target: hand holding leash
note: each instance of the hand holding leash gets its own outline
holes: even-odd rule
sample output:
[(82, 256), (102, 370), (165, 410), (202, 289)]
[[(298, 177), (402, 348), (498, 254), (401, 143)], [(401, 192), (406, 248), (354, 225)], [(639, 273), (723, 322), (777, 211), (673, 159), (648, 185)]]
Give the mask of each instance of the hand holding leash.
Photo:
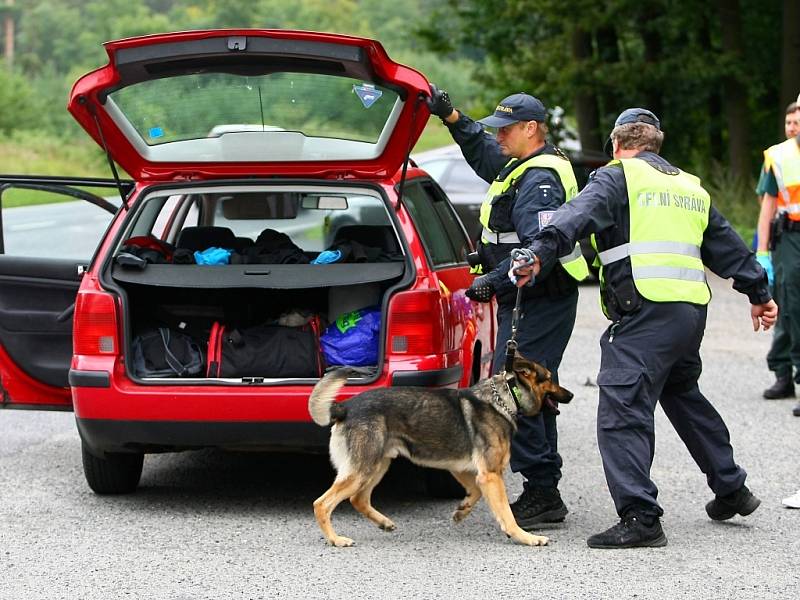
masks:
[(535, 280), (535, 275), (539, 273), (541, 266), (540, 260), (530, 249), (524, 248), (516, 248), (511, 251), (511, 268), (508, 274), (509, 278), (516, 286), (521, 288), (526, 285), (533, 285)]

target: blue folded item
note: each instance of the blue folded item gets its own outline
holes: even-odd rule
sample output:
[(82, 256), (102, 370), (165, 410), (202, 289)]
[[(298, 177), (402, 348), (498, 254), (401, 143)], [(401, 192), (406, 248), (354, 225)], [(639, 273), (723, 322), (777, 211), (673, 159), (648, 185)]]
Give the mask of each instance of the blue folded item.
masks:
[(325, 329), (320, 338), (320, 343), (323, 355), (328, 365), (339, 365), (362, 366), (377, 364), (379, 335), (381, 320), (381, 310), (378, 306), (361, 309), (341, 315)]
[(332, 251), (330, 250), (325, 250), (320, 253), (310, 264), (327, 264), (339, 261), (341, 259), (342, 255), (341, 251), (337, 250)]
[(225, 265), (230, 263), (230, 257), (233, 251), (233, 250), (216, 247), (211, 247), (205, 250), (194, 252), (195, 262), (199, 265)]

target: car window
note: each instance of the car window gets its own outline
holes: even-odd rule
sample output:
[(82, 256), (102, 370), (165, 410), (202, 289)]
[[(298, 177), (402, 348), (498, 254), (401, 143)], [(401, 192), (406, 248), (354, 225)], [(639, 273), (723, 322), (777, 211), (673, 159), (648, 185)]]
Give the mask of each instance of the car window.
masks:
[(463, 263), (469, 246), (466, 236), (455, 216), (452, 207), (444, 196), (439, 193), (431, 183), (416, 182), (409, 185), (404, 192), (403, 202), (411, 215), (424, 246), (434, 266)]
[(77, 194), (87, 193), (97, 197), (99, 202), (108, 201), (115, 209), (119, 204), (119, 192), (113, 187), (69, 188), (63, 185), (53, 186), (52, 191), (9, 185), (0, 193), (0, 208), (2, 212), (2, 241), (0, 253), (10, 256), (85, 260), (91, 258), (113, 216), (113, 212), (71, 195), (70, 190)]
[(382, 197), (365, 193), (330, 191), (315, 191), (299, 189), (232, 189), (223, 191), (215, 190), (211, 191), (193, 190), (189, 193), (163, 192), (146, 200), (158, 208), (154, 212), (145, 204), (137, 216), (137, 221), (130, 230), (132, 235), (141, 235), (143, 231), (174, 243), (179, 243), (181, 230), (197, 226), (229, 228), (240, 244), (254, 243), (266, 229), (286, 234), (302, 250), (308, 252), (320, 252), (328, 248), (343, 235), (347, 234), (349, 226), (393, 227)]

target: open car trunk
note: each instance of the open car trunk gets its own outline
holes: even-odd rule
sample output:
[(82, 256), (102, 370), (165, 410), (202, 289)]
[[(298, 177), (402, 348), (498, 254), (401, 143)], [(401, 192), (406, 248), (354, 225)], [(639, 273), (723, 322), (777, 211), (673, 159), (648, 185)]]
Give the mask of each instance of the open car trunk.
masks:
[[(354, 343), (346, 337), (356, 335), (369, 338), (356, 360), (363, 367), (377, 371), (383, 354), (385, 293), (401, 278), (403, 263), (395, 264), (397, 276), (353, 285), (325, 285), (310, 287), (308, 277), (304, 287), (276, 289), (228, 286), (224, 287), (180, 287), (134, 282), (130, 272), (117, 271), (114, 278), (125, 292), (127, 368), (130, 374), (141, 380), (196, 384), (199, 380), (238, 383), (266, 383), (288, 379), (316, 379), (330, 366), (353, 363), (347, 357)], [(372, 328), (357, 328), (369, 318)], [(295, 271), (302, 271), (305, 265), (295, 265)], [(305, 280), (298, 272), (297, 282)]]
[(410, 282), (413, 271), (387, 205), (379, 189), (337, 185), (299, 185), (295, 182), (287, 185), (201, 185), (182, 188), (158, 188), (143, 194), (125, 227), (107, 271), (106, 283), (123, 291), (126, 367), (134, 379), (147, 381), (260, 383), (319, 378), (327, 366), (342, 365), (377, 367), (382, 359), (387, 292)]

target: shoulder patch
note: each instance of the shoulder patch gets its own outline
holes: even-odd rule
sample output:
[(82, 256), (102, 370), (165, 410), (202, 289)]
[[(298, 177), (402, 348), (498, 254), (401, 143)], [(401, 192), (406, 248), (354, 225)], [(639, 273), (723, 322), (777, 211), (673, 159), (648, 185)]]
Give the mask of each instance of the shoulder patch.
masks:
[(555, 211), (538, 211), (538, 222), (540, 230), (549, 225), (552, 220)]

